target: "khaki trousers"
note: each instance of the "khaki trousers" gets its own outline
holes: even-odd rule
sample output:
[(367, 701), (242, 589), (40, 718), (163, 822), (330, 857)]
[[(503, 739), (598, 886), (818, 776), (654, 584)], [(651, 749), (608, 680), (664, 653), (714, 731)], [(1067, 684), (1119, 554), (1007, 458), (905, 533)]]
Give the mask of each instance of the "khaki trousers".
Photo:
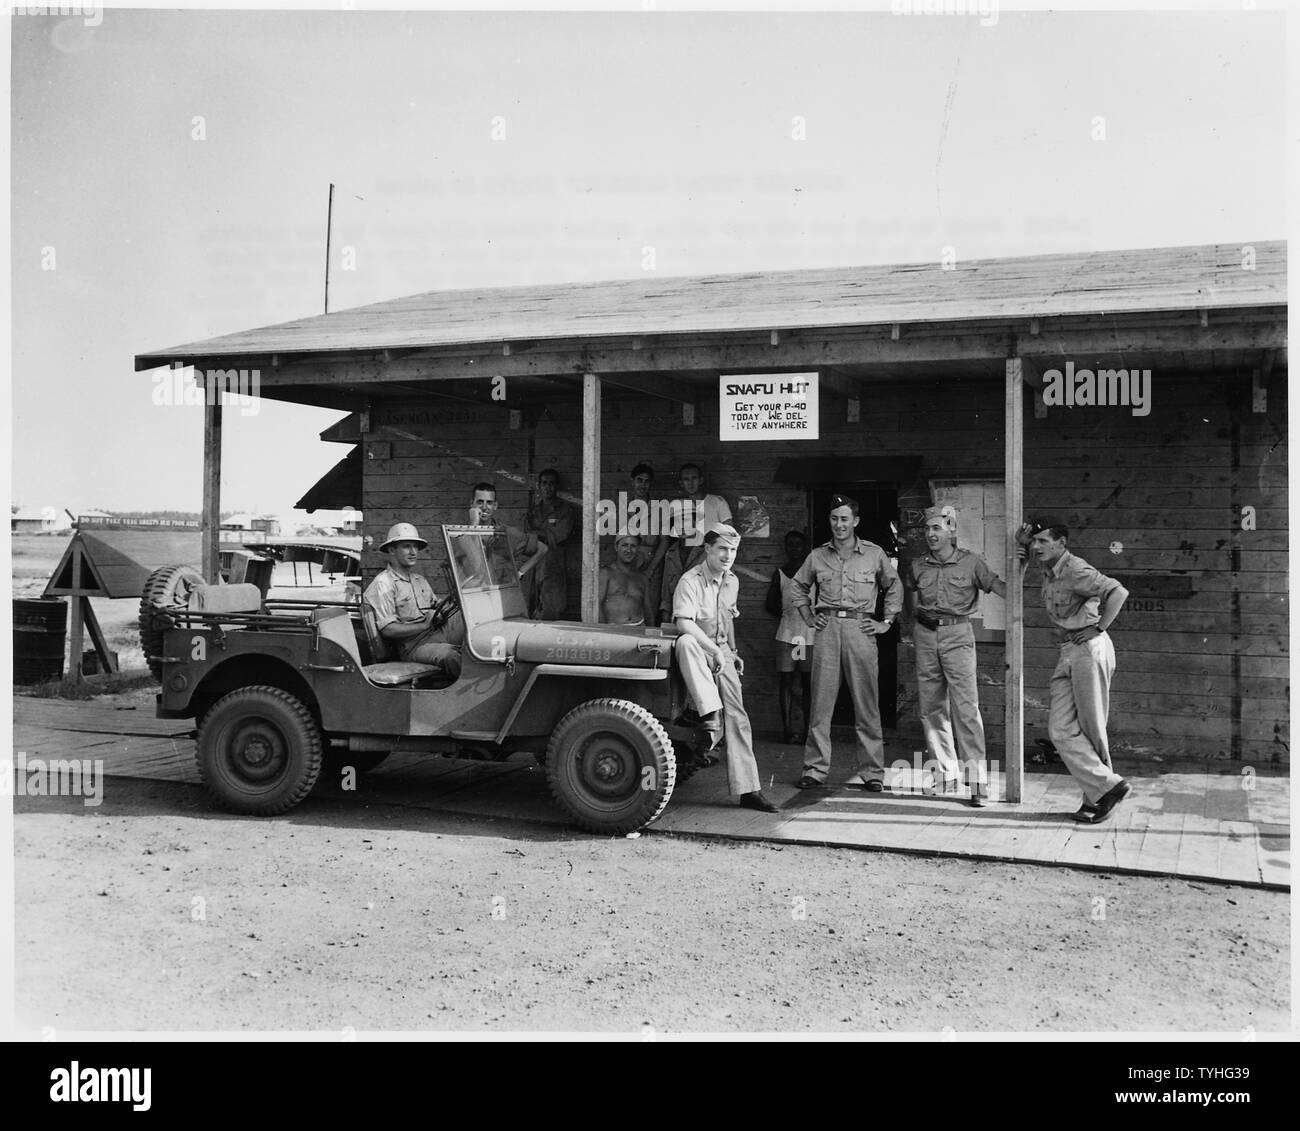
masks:
[(462, 667), (461, 649), (455, 645), (445, 642), (441, 629), (424, 633), (408, 647), (401, 650), (402, 659), (406, 661), (438, 665), (450, 677), (457, 680), (460, 676)]
[(733, 796), (760, 790), (758, 769), (753, 748), (752, 728), (744, 707), (740, 680), (735, 667), (735, 656), (726, 645), (722, 645), (725, 653), (721, 671), (715, 675), (710, 669), (707, 653), (694, 637), (684, 634), (677, 638), (676, 648), (679, 667), (695, 710), (702, 716), (719, 710), (723, 711), (729, 788)]
[(987, 779), (985, 760), (985, 736), (978, 701), (976, 648), (973, 630), (969, 622), (930, 629), (918, 621), (913, 634), (918, 691), (918, 703), (928, 751), (938, 763), (943, 781), (956, 780), (960, 774), (956, 750), (960, 750), (967, 786), (984, 785)]
[(817, 631), (816, 645), (811, 651), (811, 718), (804, 758), (803, 774), (819, 781), (826, 780), (831, 762), (830, 727), (842, 677), (847, 680), (855, 712), (857, 767), (864, 780), (884, 781), (884, 744), (880, 718), (878, 681), (879, 661), (875, 635), (862, 631), (861, 622), (856, 616), (841, 618), (831, 616), (825, 628)]
[(524, 592), (527, 606), (536, 618), (549, 621), (560, 619), (564, 614), (567, 604), (567, 564), (564, 546), (548, 551), (526, 576)]
[(1103, 633), (1081, 644), (1064, 643), (1050, 684), (1049, 735), (1064, 763), (1082, 787), (1085, 801), (1092, 804), (1122, 780), (1112, 769), (1106, 732), (1109, 703), (1109, 689), (1115, 666), (1115, 653), (1109, 634)]

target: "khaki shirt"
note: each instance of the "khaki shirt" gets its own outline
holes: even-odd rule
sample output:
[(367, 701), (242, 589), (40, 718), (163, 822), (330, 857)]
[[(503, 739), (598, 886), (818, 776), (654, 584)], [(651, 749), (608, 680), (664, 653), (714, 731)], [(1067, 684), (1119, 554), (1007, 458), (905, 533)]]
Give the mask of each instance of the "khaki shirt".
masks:
[[(853, 610), (873, 614), (879, 589), (885, 593), (884, 618), (895, 619), (902, 608), (903, 592), (899, 577), (882, 548), (858, 537), (847, 560), (841, 559), (832, 540), (812, 550), (792, 579), (793, 603), (795, 608), (813, 607), (813, 611)], [(809, 595), (814, 582), (817, 589), (815, 605)]]
[(364, 593), (364, 600), (375, 612), (377, 629), (381, 631), (392, 623), (414, 623), (422, 620), (436, 602), (434, 591), (425, 577), (421, 573), (412, 572), (409, 577), (400, 575), (390, 565), (370, 583)]
[(1088, 563), (1067, 550), (1050, 569), (1044, 572), (1042, 587), (1045, 606), (1052, 621), (1061, 629), (1071, 631), (1097, 625), (1100, 619), (1099, 608), (1104, 597), (1121, 586), (1120, 582), (1103, 574)]
[(992, 592), (998, 577), (981, 557), (960, 547), (949, 561), (943, 562), (929, 552), (911, 561), (904, 582), (906, 588), (917, 593), (917, 608), (933, 616), (968, 616), (978, 607), (980, 592)]
[(540, 501), (535, 501), (526, 512), (525, 520), (526, 530), (534, 534), (553, 551), (565, 544), (574, 530), (578, 515), (577, 509), (567, 501), (557, 498), (548, 505)]
[(520, 567), (524, 561), (537, 553), (539, 545), (538, 535), (519, 528), (494, 521), (492, 525), (496, 531), (496, 538), (504, 537), (506, 544), (515, 560), (516, 567)]
[(738, 578), (729, 570), (719, 575), (710, 575), (704, 562), (684, 571), (674, 592), (673, 617), (693, 619), (712, 641), (719, 644), (731, 644), (734, 639), (733, 621), (739, 615), (737, 606), (739, 586)]

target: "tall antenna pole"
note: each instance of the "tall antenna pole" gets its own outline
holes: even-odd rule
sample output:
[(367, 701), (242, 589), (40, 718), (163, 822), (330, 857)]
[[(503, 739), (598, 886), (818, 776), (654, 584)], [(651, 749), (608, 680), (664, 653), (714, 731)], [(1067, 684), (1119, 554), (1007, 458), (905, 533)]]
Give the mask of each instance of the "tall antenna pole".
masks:
[(329, 282), (332, 224), (332, 205), (335, 185), (330, 182), (328, 198), (325, 279), (324, 313), (329, 313)]

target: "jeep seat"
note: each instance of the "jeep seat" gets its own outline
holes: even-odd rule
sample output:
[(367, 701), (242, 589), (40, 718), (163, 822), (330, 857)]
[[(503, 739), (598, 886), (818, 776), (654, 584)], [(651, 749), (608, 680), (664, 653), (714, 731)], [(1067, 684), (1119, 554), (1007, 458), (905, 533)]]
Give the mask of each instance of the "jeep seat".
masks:
[(256, 585), (249, 583), (202, 585), (193, 587), (189, 595), (187, 607), (190, 612), (213, 614), (232, 613), (256, 613), (262, 610), (263, 593)]
[(362, 620), (373, 662), (362, 667), (363, 674), (372, 682), (381, 686), (410, 686), (423, 677), (443, 673), (438, 665), (392, 660), (393, 650), (378, 630), (376, 618), (373, 608), (363, 600), (361, 606)]

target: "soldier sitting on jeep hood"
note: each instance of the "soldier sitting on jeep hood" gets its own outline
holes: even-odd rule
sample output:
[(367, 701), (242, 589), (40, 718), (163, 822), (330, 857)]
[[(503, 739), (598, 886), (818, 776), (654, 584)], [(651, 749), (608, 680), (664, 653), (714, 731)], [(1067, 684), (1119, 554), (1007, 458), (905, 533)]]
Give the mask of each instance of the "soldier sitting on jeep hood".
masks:
[(459, 647), (449, 641), (441, 623), (437, 623), (435, 607), (438, 602), (431, 585), (424, 576), (414, 570), (419, 551), (428, 545), (411, 523), (398, 523), (391, 527), (385, 540), (379, 548), (389, 559), (388, 567), (374, 579), (365, 591), (363, 600), (374, 610), (376, 626), (382, 637), (396, 648), (402, 660), (437, 665), (452, 679), (459, 678), (461, 671), (461, 652)]

